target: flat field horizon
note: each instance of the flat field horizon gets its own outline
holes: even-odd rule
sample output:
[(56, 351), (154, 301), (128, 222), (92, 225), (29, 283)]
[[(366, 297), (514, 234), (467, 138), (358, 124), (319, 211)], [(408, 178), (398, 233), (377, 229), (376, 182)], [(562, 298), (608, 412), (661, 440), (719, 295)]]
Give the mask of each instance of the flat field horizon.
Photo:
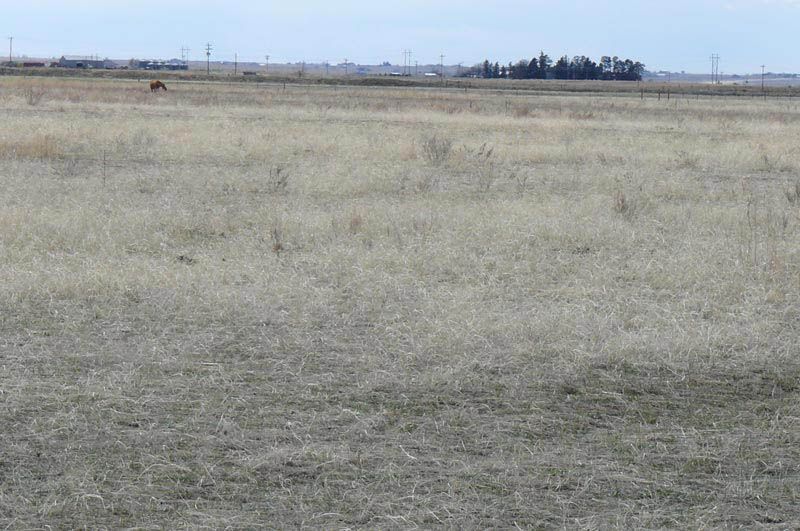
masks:
[(175, 83), (159, 94), (132, 80), (0, 77), (0, 527), (9, 528), (658, 528), (792, 528), (800, 526), (800, 262), (800, 109), (794, 98), (646, 97), (630, 93), (524, 94), (421, 88)]

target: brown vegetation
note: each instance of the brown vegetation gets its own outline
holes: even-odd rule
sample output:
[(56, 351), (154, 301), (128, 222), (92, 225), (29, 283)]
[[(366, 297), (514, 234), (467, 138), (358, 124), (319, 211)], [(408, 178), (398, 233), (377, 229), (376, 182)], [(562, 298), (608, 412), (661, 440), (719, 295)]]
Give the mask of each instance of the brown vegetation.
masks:
[[(0, 345), (0, 527), (117, 528), (145, 527), (517, 528), (797, 528), (800, 487), (798, 320), (800, 304), (800, 162), (796, 146), (800, 115), (793, 102), (692, 97), (642, 100), (636, 95), (542, 95), (391, 88), (176, 83), (166, 98), (153, 98), (135, 81), (0, 78)], [(47, 95), (34, 105), (28, 101), (31, 87)]]

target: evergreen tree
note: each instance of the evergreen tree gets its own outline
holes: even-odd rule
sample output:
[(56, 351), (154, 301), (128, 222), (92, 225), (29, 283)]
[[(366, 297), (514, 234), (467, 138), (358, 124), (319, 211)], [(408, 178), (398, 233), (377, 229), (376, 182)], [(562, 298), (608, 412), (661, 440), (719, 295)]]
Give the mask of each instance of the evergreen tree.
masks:
[(482, 70), (481, 74), (483, 78), (488, 79), (492, 77), (492, 69), (488, 59), (483, 62), (482, 66)]
[(553, 77), (560, 80), (569, 79), (569, 62), (567, 56), (562, 56), (564, 57), (559, 58), (552, 70), (553, 72)]
[(552, 63), (552, 61), (548, 55), (541, 51), (538, 61), (539, 66), (538, 75), (538, 79), (547, 79)]
[(585, 76), (584, 79), (589, 79), (594, 80), (599, 79), (600, 75), (597, 64), (593, 61), (587, 57), (583, 57), (583, 71)]
[(600, 79), (607, 80), (613, 80), (613, 64), (612, 60), (610, 56), (602, 56), (600, 62), (599, 66), (600, 70)]
[(538, 61), (535, 57), (531, 59), (528, 65), (527, 75), (526, 79), (536, 79), (538, 76), (538, 71), (539, 67), (538, 65)]
[(640, 81), (645, 71), (645, 65), (638, 61), (633, 63), (632, 68), (631, 75), (631, 79), (636, 81)]
[(624, 61), (620, 60), (616, 55), (612, 59), (612, 64), (613, 80), (624, 80), (625, 78), (626, 67), (625, 66)]
[(570, 59), (566, 56), (561, 57), (554, 63), (548, 55), (541, 51), (539, 56), (529, 60), (523, 59), (503, 65), (498, 62), (491, 63), (488, 59), (467, 70), (466, 76), (471, 77), (520, 79), (544, 79), (553, 78), (561, 80), (628, 80), (635, 81), (640, 80), (645, 71), (645, 66), (640, 62), (627, 59), (621, 59), (617, 56), (602, 56), (597, 64), (587, 56), (575, 56)]
[(528, 61), (523, 59), (518, 61), (517, 63), (513, 65), (511, 73), (511, 77), (514, 79), (528, 79)]

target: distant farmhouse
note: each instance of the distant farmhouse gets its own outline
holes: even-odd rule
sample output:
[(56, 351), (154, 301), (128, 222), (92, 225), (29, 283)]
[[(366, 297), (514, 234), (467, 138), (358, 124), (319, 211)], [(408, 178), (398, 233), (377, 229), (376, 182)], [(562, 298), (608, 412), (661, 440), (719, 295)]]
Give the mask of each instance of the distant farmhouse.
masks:
[(188, 70), (189, 68), (188, 62), (176, 59), (171, 59), (167, 61), (157, 60), (144, 60), (132, 59), (129, 63), (129, 67), (133, 69), (146, 70), (170, 70), (174, 71), (181, 70)]
[(107, 58), (102, 60), (95, 58), (89, 58), (82, 56), (62, 56), (58, 61), (51, 64), (51, 66), (66, 68), (81, 69), (115, 69), (119, 67), (115, 62)]
[(24, 68), (42, 68), (47, 66), (46, 62), (36, 61), (7, 61), (0, 64), (0, 65), (5, 67)]

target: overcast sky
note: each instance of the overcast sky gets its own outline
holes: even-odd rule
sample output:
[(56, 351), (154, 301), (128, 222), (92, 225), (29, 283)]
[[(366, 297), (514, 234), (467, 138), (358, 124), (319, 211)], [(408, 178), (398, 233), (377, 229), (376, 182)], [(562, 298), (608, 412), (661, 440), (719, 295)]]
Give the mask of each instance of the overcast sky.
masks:
[(264, 61), (264, 55), (271, 54), (271, 62), (341, 62), (345, 57), (358, 63), (403, 62), (402, 49), (412, 49), (415, 62), (438, 63), (440, 53), (446, 54), (445, 63), (470, 65), (487, 58), (504, 62), (531, 57), (542, 49), (554, 57), (562, 55), (616, 55), (644, 62), (650, 70), (665, 69), (704, 72), (710, 70), (710, 54), (721, 55), (720, 70), (726, 73), (757, 72), (764, 63), (769, 71), (800, 72), (800, 57), (795, 36), (800, 28), (800, 0), (452, 0), (403, 0), (395, 3), (370, 0), (306, 0), (284, 1), (229, 0), (217, 3), (206, 0), (0, 0), (0, 35), (14, 37), (14, 54), (43, 57), (94, 54), (120, 59), (180, 57), (181, 46), (188, 46), (192, 60), (205, 59), (202, 50), (207, 41), (214, 45), (212, 60), (232, 60), (235, 52), (244, 60)]

